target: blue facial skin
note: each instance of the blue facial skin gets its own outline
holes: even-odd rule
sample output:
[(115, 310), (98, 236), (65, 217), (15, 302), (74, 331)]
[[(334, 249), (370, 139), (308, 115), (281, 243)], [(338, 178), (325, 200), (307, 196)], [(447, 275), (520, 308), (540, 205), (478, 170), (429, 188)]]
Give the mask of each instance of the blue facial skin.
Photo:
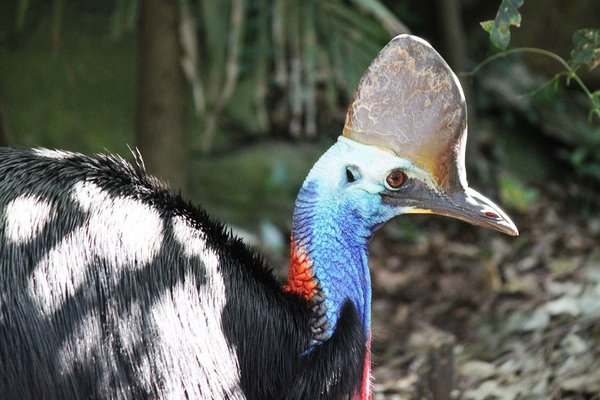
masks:
[[(297, 248), (303, 248), (313, 263), (313, 272), (325, 294), (326, 315), (332, 327), (329, 334), (333, 333), (343, 304), (348, 300), (353, 302), (361, 318), (365, 336), (369, 338), (371, 321), (371, 292), (370, 273), (368, 267), (368, 242), (373, 232), (385, 222), (399, 214), (400, 209), (382, 203), (380, 192), (385, 189), (383, 182), (388, 171), (396, 167), (397, 157), (378, 151), (373, 153), (364, 149), (369, 146), (354, 144), (345, 139), (333, 146), (315, 165), (301, 189), (297, 199), (293, 225), (293, 235)], [(349, 165), (353, 172), (350, 181), (346, 172)], [(371, 174), (365, 173), (368, 167)]]

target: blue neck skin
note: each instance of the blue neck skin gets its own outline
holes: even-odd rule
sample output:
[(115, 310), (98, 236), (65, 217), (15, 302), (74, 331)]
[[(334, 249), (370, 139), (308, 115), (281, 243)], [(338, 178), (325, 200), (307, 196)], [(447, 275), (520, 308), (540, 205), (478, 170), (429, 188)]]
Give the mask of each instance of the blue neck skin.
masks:
[[(331, 328), (327, 332), (330, 336), (334, 331), (343, 305), (348, 299), (353, 303), (362, 322), (365, 337), (370, 337), (371, 321), (371, 290), (370, 273), (368, 267), (368, 242), (373, 232), (386, 221), (398, 214), (398, 210), (381, 203), (380, 193), (384, 188), (383, 183), (387, 170), (397, 162), (396, 157), (370, 146), (362, 145), (341, 137), (321, 158), (312, 169), (303, 185), (297, 198), (293, 224), (293, 237), (295, 248), (304, 251), (312, 262), (312, 271), (318, 282), (325, 297), (326, 315)], [(349, 182), (345, 171), (348, 165), (353, 165), (359, 171), (355, 181)]]
[(362, 322), (365, 336), (369, 336), (371, 321), (371, 288), (367, 249), (371, 231), (363, 226), (353, 213), (342, 205), (331, 202), (324, 204), (313, 200), (318, 197), (319, 186), (313, 180), (303, 186), (297, 200), (293, 226), (293, 235), (296, 247), (304, 249), (313, 264), (312, 270), (325, 296), (326, 315), (331, 327), (329, 335), (333, 334), (342, 306), (346, 300), (352, 301)]

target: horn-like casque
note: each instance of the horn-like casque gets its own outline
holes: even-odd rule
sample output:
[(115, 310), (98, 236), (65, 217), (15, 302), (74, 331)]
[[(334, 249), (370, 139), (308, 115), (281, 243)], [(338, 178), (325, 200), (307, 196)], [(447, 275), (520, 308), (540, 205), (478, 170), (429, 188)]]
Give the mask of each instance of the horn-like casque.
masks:
[(467, 132), (467, 111), (463, 92), (456, 76), (438, 52), (422, 39), (409, 35), (400, 35), (393, 39), (379, 54), (362, 77), (347, 114), (343, 132), (344, 136), (358, 142), (387, 149), (429, 171), (441, 190), (448, 189), (457, 179), (464, 179), (464, 148)]

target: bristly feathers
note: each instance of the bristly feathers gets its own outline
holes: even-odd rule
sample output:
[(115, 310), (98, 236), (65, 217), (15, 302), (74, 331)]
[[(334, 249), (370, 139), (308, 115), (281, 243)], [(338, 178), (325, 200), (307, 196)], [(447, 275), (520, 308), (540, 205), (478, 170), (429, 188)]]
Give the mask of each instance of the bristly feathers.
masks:
[(134, 399), (156, 398), (235, 399), (350, 399), (359, 395), (365, 357), (365, 337), (359, 315), (350, 301), (341, 308), (336, 330), (328, 341), (309, 353), (312, 312), (303, 297), (284, 292), (259, 257), (202, 210), (168, 191), (161, 183), (117, 156), (92, 156), (38, 149), (0, 149), (0, 271), (0, 385), (0, 398), (39, 399), (89, 398)]

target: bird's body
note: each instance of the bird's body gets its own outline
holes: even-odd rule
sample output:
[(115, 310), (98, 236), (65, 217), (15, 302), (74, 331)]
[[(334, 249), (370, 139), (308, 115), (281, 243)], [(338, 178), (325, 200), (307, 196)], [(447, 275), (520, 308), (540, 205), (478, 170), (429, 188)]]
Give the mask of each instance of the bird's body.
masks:
[[(340, 313), (342, 329), (325, 345), (303, 356), (310, 347), (310, 313), (300, 296), (283, 291), (261, 260), (200, 210), (167, 191), (162, 185), (117, 157), (94, 158), (72, 153), (21, 149), (1, 149), (0, 154), (0, 207), (3, 211), (0, 232), (0, 399), (61, 398), (163, 398), (240, 399), (347, 398), (338, 393), (334, 380), (354, 379), (363, 370), (353, 358), (364, 358), (359, 353), (364, 342), (362, 326), (353, 307)], [(318, 361), (324, 358), (336, 361), (338, 369), (330, 371)], [(357, 348), (357, 355), (346, 350), (348, 343)]]
[[(431, 118), (446, 118), (441, 126), (450, 132), (435, 142), (435, 153), (414, 151), (420, 156), (414, 160), (395, 147), (413, 144), (404, 137), (385, 148), (386, 129), (368, 130), (382, 112), (361, 100), (377, 92), (372, 69), (391, 57), (395, 62), (418, 57), (434, 50), (418, 38), (401, 35), (386, 47), (361, 82), (343, 136), (317, 161), (300, 190), (294, 214), (289, 279), (285, 285), (278, 283), (261, 259), (198, 208), (167, 190), (161, 183), (117, 156), (93, 156), (39, 149), (0, 149), (0, 399), (339, 399), (370, 399), (371, 288), (368, 264), (368, 242), (375, 229), (399, 214), (422, 212), (449, 215), (515, 235), (517, 229), (498, 207), (467, 186), (464, 174), (464, 105), (447, 70), (441, 68), (442, 84), (417, 86), (416, 98), (430, 92), (455, 99), (441, 104), (452, 112), (436, 111)], [(411, 113), (384, 114), (387, 119), (410, 117), (415, 129), (424, 127)], [(385, 73), (414, 75), (414, 62), (406, 71), (395, 64)], [(418, 132), (419, 143), (427, 145), (430, 133)], [(441, 158), (422, 163), (423, 154)], [(394, 74), (382, 88), (393, 88)], [(428, 108), (438, 100), (418, 103)], [(366, 108), (374, 115), (361, 117)], [(402, 126), (402, 120), (389, 126)]]

